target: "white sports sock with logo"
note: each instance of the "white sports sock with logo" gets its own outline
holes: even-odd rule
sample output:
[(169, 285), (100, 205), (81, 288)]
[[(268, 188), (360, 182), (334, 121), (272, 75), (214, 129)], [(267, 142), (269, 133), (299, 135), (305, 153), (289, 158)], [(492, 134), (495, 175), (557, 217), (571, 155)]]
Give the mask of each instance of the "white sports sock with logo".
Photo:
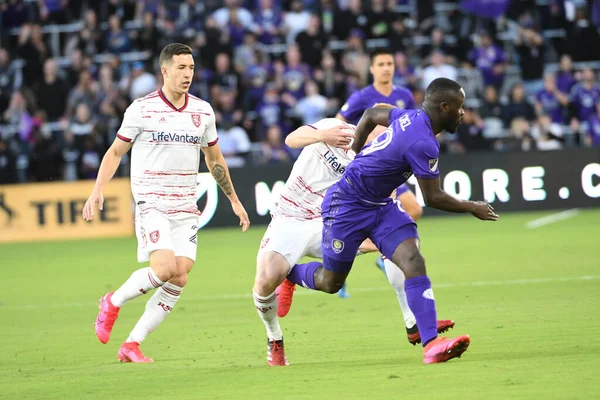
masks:
[(161, 288), (157, 290), (147, 303), (144, 313), (125, 342), (135, 342), (142, 343), (151, 331), (156, 329), (168, 316), (179, 299), (183, 288), (167, 282)]
[(114, 292), (111, 298), (111, 303), (117, 307), (122, 307), (127, 301), (147, 293), (149, 291), (160, 287), (165, 284), (158, 278), (150, 267), (146, 267), (135, 271), (125, 283), (118, 289)]
[(259, 295), (255, 292), (253, 292), (254, 303), (258, 313), (266, 327), (269, 340), (282, 340), (282, 332), (279, 323), (277, 314), (278, 304), (277, 296), (275, 292), (265, 297)]
[(401, 269), (388, 259), (384, 257), (384, 261), (385, 269), (388, 280), (394, 289), (396, 293), (398, 300), (405, 322), (407, 328), (410, 328), (416, 325), (416, 320), (414, 315), (409, 306), (404, 287), (405, 276)]

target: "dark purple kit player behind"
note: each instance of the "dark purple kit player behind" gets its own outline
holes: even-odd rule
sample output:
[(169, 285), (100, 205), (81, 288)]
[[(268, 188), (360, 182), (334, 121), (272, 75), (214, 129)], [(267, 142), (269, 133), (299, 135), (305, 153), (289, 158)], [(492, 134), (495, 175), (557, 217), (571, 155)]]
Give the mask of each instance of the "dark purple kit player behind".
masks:
[[(420, 253), (417, 228), (414, 222), (398, 203), (389, 198), (390, 193), (414, 174), (421, 188), (426, 205), (449, 212), (470, 213), (482, 220), (497, 220), (498, 217), (489, 203), (459, 200), (441, 191), (438, 167), (439, 145), (435, 136), (445, 130), (454, 134), (463, 117), (464, 90), (453, 80), (439, 77), (428, 86), (422, 110), (402, 110), (376, 107), (366, 110), (357, 127), (353, 148), (358, 154), (348, 166), (341, 179), (327, 191), (322, 205), (323, 225), (323, 237), (322, 242), (323, 264), (315, 262), (295, 265), (288, 277), (290, 281), (313, 289), (334, 293), (341, 287), (351, 268), (359, 246), (366, 238), (370, 238), (384, 255), (403, 270), (406, 277), (405, 289), (409, 305), (415, 316), (424, 348), (424, 363), (443, 362), (461, 355), (471, 342), (467, 334), (451, 339), (437, 336), (436, 309), (431, 283), (426, 274), (425, 261)], [(388, 129), (367, 146), (362, 148), (369, 133), (376, 125), (389, 125)]]
[[(414, 98), (410, 90), (402, 87), (394, 86), (390, 95), (387, 96), (377, 91), (373, 85), (369, 85), (361, 90), (352, 94), (345, 104), (341, 108), (339, 114), (351, 124), (356, 125), (362, 116), (364, 111), (378, 103), (390, 104), (396, 107), (400, 110), (407, 109), (414, 109), (415, 105)], [(396, 198), (410, 189), (404, 183), (396, 188)]]

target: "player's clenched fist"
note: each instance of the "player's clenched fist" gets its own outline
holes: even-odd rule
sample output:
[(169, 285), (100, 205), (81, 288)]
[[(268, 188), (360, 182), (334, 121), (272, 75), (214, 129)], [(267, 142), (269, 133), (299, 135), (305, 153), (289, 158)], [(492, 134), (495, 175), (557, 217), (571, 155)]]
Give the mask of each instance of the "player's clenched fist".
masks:
[(498, 220), (498, 216), (495, 212), (493, 207), (489, 203), (482, 201), (474, 202), (474, 206), (472, 212), (471, 210), (472, 215), (473, 215), (481, 220), (487, 220), (494, 221)]
[(102, 193), (97, 193), (93, 192), (86, 202), (83, 209), (82, 213), (83, 217), (86, 221), (91, 221), (94, 214), (94, 209), (96, 204), (98, 204), (98, 209), (103, 211), (103, 203), (104, 199), (103, 198)]

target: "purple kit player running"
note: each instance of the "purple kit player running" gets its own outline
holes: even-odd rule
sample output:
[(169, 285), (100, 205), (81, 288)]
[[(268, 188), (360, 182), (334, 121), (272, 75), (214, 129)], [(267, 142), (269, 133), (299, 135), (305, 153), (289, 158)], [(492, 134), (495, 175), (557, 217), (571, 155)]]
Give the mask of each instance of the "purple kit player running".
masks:
[[(482, 220), (497, 220), (498, 216), (488, 203), (458, 200), (442, 191), (440, 187), (438, 166), (439, 146), (435, 136), (445, 130), (454, 134), (463, 117), (464, 91), (456, 81), (438, 77), (427, 87), (423, 110), (405, 110), (378, 108), (368, 108), (358, 124), (352, 149), (359, 154), (348, 166), (341, 179), (327, 191), (322, 205), (323, 225), (323, 237), (322, 241), (323, 263), (314, 262), (296, 265), (288, 276), (290, 281), (315, 290), (336, 293), (342, 285), (351, 268), (359, 246), (365, 238), (370, 238), (386, 257), (401, 268), (406, 277), (405, 290), (409, 305), (415, 316), (424, 347), (423, 354), (424, 363), (439, 363), (461, 355), (470, 344), (470, 336), (464, 335), (450, 339), (438, 337), (436, 329), (436, 309), (431, 283), (426, 274), (425, 262), (419, 250), (419, 237), (415, 223), (398, 203), (389, 198), (389, 194), (412, 175), (416, 176), (427, 205), (447, 212), (470, 213)], [(369, 133), (378, 124), (391, 126), (361, 151)]]

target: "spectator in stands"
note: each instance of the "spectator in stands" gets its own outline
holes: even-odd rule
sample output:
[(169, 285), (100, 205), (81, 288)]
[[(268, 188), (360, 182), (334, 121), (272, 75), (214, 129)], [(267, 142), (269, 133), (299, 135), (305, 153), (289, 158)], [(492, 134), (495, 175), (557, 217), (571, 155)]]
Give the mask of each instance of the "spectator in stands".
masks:
[(545, 47), (542, 36), (538, 32), (539, 28), (534, 25), (532, 17), (527, 13), (520, 17), (520, 24), (517, 28), (516, 48), (519, 59), (520, 70), (525, 90), (526, 96), (533, 96), (541, 90), (544, 84), (542, 79), (544, 71), (545, 57)]
[(71, 22), (71, 14), (69, 4), (69, 0), (40, 0), (39, 3), (39, 13), (41, 22), (48, 24), (65, 24)]
[(384, 38), (388, 36), (391, 30), (391, 26), (395, 16), (394, 12), (392, 10), (388, 10), (386, 0), (371, 0), (370, 3), (367, 14), (367, 25), (365, 29), (366, 36), (373, 39)]
[(262, 162), (265, 164), (278, 164), (291, 162), (292, 159), (289, 148), (285, 145), (282, 134), (281, 129), (278, 125), (272, 125), (267, 128), (266, 137), (262, 144)]
[(420, 48), (419, 53), (422, 59), (425, 59), (430, 56), (434, 51), (438, 51), (445, 55), (445, 59), (444, 62), (448, 64), (452, 64), (456, 63), (456, 58), (454, 46), (447, 42), (446, 37), (443, 30), (438, 27), (434, 27), (431, 32), (430, 38), (432, 42), (424, 45)]
[(12, 125), (14, 132), (18, 134), (18, 141), (23, 144), (22, 148), (25, 153), (27, 149), (26, 143), (30, 141), (35, 122), (27, 106), (27, 101), (22, 91), (16, 91), (12, 93), (9, 106), (2, 115), (3, 124)]
[(309, 20), (309, 25), (307, 29), (299, 33), (296, 37), (296, 41), (301, 55), (301, 59), (308, 64), (311, 68), (315, 68), (319, 66), (321, 62), (323, 50), (326, 48), (327, 40), (321, 29), (319, 16), (315, 14), (312, 14)]
[[(136, 32), (137, 35), (136, 40), (136, 48), (141, 51), (150, 51), (154, 55), (159, 53), (160, 33), (154, 16), (151, 12), (147, 11), (143, 13), (143, 28)], [(186, 5), (187, 3), (181, 5)]]
[[(187, 0), (179, 5), (179, 13), (177, 21), (177, 26), (179, 30), (184, 32), (184, 36), (188, 37), (189, 35), (185, 31), (190, 30), (192, 34), (202, 29), (204, 18), (205, 20), (205, 6), (203, 1), (195, 0)], [(146, 14), (153, 16), (151, 12), (146, 11), (144, 14), (144, 20), (146, 20)]]
[(44, 61), (49, 55), (47, 47), (42, 35), (41, 28), (38, 24), (23, 24), (20, 29), (18, 41), (18, 49), (17, 54), (25, 61), (25, 65), (23, 69), (23, 79), (26, 85), (30, 87), (39, 80), (42, 75)]
[(572, 112), (573, 118), (578, 123), (586, 121), (594, 114), (595, 110), (596, 104), (600, 102), (600, 85), (595, 80), (594, 72), (589, 68), (587, 68), (582, 71), (582, 77), (581, 81), (574, 85), (570, 93), (570, 100), (572, 107)]
[(35, 91), (38, 107), (45, 111), (48, 121), (54, 122), (64, 117), (67, 109), (67, 98), (69, 91), (69, 86), (63, 79), (58, 76), (58, 69), (56, 63), (53, 59), (48, 59), (44, 64), (44, 72), (42, 80)]
[(228, 166), (231, 168), (240, 168), (244, 166), (246, 162), (245, 156), (251, 151), (251, 143), (247, 133), (242, 127), (234, 123), (233, 119), (228, 116), (222, 118), (217, 130), (219, 139), (219, 144)]
[(479, 109), (479, 114), (484, 121), (486, 129), (485, 133), (487, 137), (500, 137), (504, 136), (503, 107), (499, 100), (496, 88), (491, 85), (485, 87), (484, 98)]
[(472, 50), (468, 56), (469, 61), (481, 71), (483, 76), (485, 85), (492, 85), (499, 89), (503, 84), (506, 66), (506, 57), (503, 50), (498, 46), (493, 43), (492, 38), (488, 32), (484, 31), (480, 35), (479, 39), (480, 41), (479, 45)]
[(485, 89), (484, 86), (482, 74), (480, 70), (474, 67), (470, 63), (466, 62), (462, 64), (462, 68), (458, 69), (458, 75), (457, 80), (463, 88), (466, 94), (466, 98), (468, 102), (476, 101), (482, 98)]
[(413, 66), (409, 64), (405, 53), (399, 51), (394, 54), (394, 76), (393, 81), (395, 86), (399, 86), (411, 89), (416, 89), (417, 75)]
[(76, 107), (74, 116), (70, 122), (65, 136), (66, 142), (70, 144), (72, 148), (76, 150), (81, 154), (84, 150), (84, 145), (87, 137), (91, 135), (95, 128), (96, 121), (94, 119), (89, 107), (86, 103), (82, 102), (76, 105)]
[(249, 67), (259, 64), (263, 60), (259, 56), (260, 52), (257, 48), (257, 43), (255, 34), (252, 32), (245, 32), (244, 35), (242, 44), (234, 48), (233, 57), (233, 66), (238, 75), (244, 76)]
[(404, 22), (400, 18), (393, 21), (391, 29), (388, 36), (389, 45), (388, 48), (392, 53), (405, 52), (410, 49), (412, 42), (412, 38)]
[(111, 15), (109, 18), (109, 30), (106, 36), (106, 50), (111, 53), (116, 54), (120, 54), (131, 50), (131, 41), (128, 32), (123, 29), (122, 26), (121, 19), (116, 15)]
[(504, 152), (527, 151), (535, 150), (535, 140), (531, 137), (530, 130), (530, 124), (525, 118), (517, 117), (511, 121), (510, 129), (505, 137), (495, 141), (494, 146), (495, 150)]
[(518, 117), (522, 117), (527, 121), (535, 121), (535, 108), (526, 100), (524, 86), (520, 83), (516, 83), (511, 87), (508, 104), (503, 107), (503, 118), (505, 126), (512, 126), (512, 120)]
[(544, 76), (544, 88), (537, 93), (535, 107), (538, 114), (547, 114), (551, 116), (552, 122), (560, 124), (564, 124), (566, 120), (565, 117), (565, 107), (568, 106), (569, 100), (568, 95), (559, 91), (556, 85), (556, 80), (554, 74), (549, 73)]
[(444, 54), (439, 50), (434, 50), (430, 57), (431, 63), (430, 65), (423, 69), (421, 83), (421, 88), (426, 89), (433, 80), (441, 77), (450, 79), (455, 80), (457, 79), (457, 69), (453, 66), (446, 63), (446, 59)]
[(572, 69), (572, 62), (571, 57), (567, 54), (563, 54), (560, 59), (560, 70), (556, 78), (558, 90), (563, 93), (569, 94), (572, 88), (576, 82)]
[(348, 0), (348, 7), (344, 10), (338, 10), (334, 20), (333, 36), (338, 40), (346, 40), (353, 29), (359, 29), (363, 31), (367, 31), (367, 25), (368, 19), (367, 14), (362, 7), (361, 0)]
[(588, 17), (587, 6), (585, 3), (577, 7), (573, 29), (568, 33), (566, 50), (575, 62), (584, 61), (591, 61), (600, 60), (600, 46), (597, 45), (600, 43), (600, 34), (597, 26), (591, 24)]
[(562, 149), (564, 140), (563, 135), (563, 129), (561, 125), (552, 121), (550, 115), (546, 114), (540, 114), (536, 122), (531, 129), (531, 134), (536, 142), (536, 148), (541, 151), (556, 150)]
[(330, 105), (326, 97), (320, 94), (317, 84), (313, 81), (307, 81), (305, 85), (305, 90), (306, 96), (295, 104), (295, 112), (302, 120), (305, 125), (314, 123), (324, 118), (330, 108)]
[(239, 22), (243, 28), (248, 30), (252, 29), (253, 22), (253, 18), (252, 14), (249, 10), (245, 8), (240, 6), (240, 0), (225, 0), (225, 6), (215, 11), (212, 16), (214, 19), (218, 27), (222, 29), (227, 29), (230, 23), (230, 16), (233, 10), (236, 14)]
[(224, 31), (221, 31), (213, 17), (209, 17), (205, 22), (205, 26), (203, 32), (198, 36), (200, 52), (200, 59), (205, 68), (214, 69), (214, 62), (217, 54), (221, 52), (232, 53), (231, 48), (232, 50), (231, 42), (228, 34), (224, 34)]
[(243, 113), (240, 109), (236, 107), (236, 93), (234, 89), (224, 88), (219, 94), (216, 102), (215, 103), (215, 113), (217, 120), (217, 126), (224, 120), (232, 126), (241, 126), (243, 118)]
[(457, 140), (460, 145), (460, 151), (479, 151), (486, 150), (490, 147), (490, 143), (488, 139), (484, 137), (483, 133), (485, 126), (483, 121), (476, 111), (471, 108), (467, 107), (462, 122), (457, 131)]
[(17, 154), (9, 148), (8, 144), (0, 137), (0, 184), (6, 184), (17, 183)]
[(588, 131), (586, 136), (585, 143), (588, 146), (600, 147), (600, 101), (596, 105), (596, 113), (589, 118), (588, 123)]
[(33, 135), (34, 142), (30, 153), (28, 169), (28, 174), (34, 181), (41, 182), (63, 180), (63, 173), (64, 161), (62, 149), (55, 138), (52, 136), (45, 136), (40, 129), (35, 129)]
[(212, 84), (218, 85), (221, 89), (225, 90), (234, 91), (237, 96), (241, 88), (241, 80), (231, 64), (230, 56), (226, 53), (220, 53), (216, 56), (215, 63), (215, 67), (214, 76)]
[(102, 153), (94, 141), (92, 135), (88, 135), (83, 138), (83, 145), (78, 160), (78, 179), (95, 179), (97, 176), (104, 149), (101, 149)]
[(146, 96), (157, 88), (157, 82), (155, 76), (145, 70), (144, 63), (138, 61), (133, 64), (131, 75), (129, 78), (130, 82), (129, 89), (129, 98), (132, 100)]
[(68, 96), (67, 105), (67, 116), (72, 116), (76, 106), (80, 103), (86, 103), (89, 110), (94, 110), (98, 99), (98, 86), (96, 82), (94, 82), (91, 74), (88, 70), (84, 70), (80, 73), (78, 85), (71, 90)]
[(17, 71), (11, 67), (11, 61), (10, 56), (7, 50), (3, 48), (0, 48), (0, 113), (3, 113), (9, 105), (10, 99), (13, 91), (19, 89), (21, 84), (21, 78)]
[(283, 19), (283, 27), (284, 31), (287, 31), (286, 40), (288, 44), (294, 43), (298, 33), (304, 31), (308, 28), (310, 16), (310, 13), (304, 9), (304, 2), (301, 0), (292, 0), (289, 12), (285, 13)]
[(273, 0), (259, 0), (258, 9), (254, 14), (253, 21), (254, 25), (253, 28), (258, 36), (258, 41), (264, 44), (273, 44), (282, 42), (281, 34), (282, 30), (283, 15), (279, 6), (279, 0), (275, 6)]
[(316, 70), (315, 69), (314, 78), (319, 86), (319, 92), (329, 99), (335, 104), (339, 104), (341, 99), (345, 97), (344, 76), (342, 72), (337, 70), (336, 65), (336, 61), (330, 51), (324, 50), (320, 68)]

